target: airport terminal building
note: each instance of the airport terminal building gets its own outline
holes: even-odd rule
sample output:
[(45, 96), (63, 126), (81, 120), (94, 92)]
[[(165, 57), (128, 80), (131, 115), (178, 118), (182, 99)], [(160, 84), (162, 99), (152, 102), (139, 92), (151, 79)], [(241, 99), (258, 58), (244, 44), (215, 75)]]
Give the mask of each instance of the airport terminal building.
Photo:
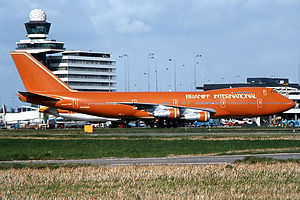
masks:
[(228, 88), (245, 87), (266, 87), (271, 88), (277, 91), (278, 93), (283, 95), (287, 97), (295, 102), (295, 108), (293, 108), (281, 114), (282, 118), (284, 119), (288, 119), (299, 120), (300, 114), (300, 109), (299, 105), (300, 101), (300, 85), (297, 83), (289, 83), (289, 79), (287, 78), (263, 78), (259, 77), (261, 78), (247, 78), (247, 82), (245, 83), (220, 84), (204, 84), (203, 87), (197, 87), (198, 90), (209, 91), (207, 90), (222, 89)]
[(111, 58), (110, 53), (104, 52), (83, 51), (79, 50), (67, 51), (64, 47), (64, 42), (59, 42), (55, 40), (47, 39), (51, 24), (46, 21), (46, 16), (45, 12), (39, 9), (33, 9), (30, 14), (30, 22), (25, 23), (28, 39), (18, 41), (16, 51), (25, 51), (33, 55), (33, 56), (47, 67), (62, 80), (68, 84), (72, 88), (79, 91), (102, 91), (107, 92), (112, 91), (116, 91), (116, 61)]
[(110, 54), (101, 52), (81, 51), (63, 51), (62, 55), (56, 56), (47, 56), (47, 65), (52, 72), (62, 80), (68, 84), (72, 88), (81, 91), (116, 91), (116, 70), (115, 61), (110, 59)]

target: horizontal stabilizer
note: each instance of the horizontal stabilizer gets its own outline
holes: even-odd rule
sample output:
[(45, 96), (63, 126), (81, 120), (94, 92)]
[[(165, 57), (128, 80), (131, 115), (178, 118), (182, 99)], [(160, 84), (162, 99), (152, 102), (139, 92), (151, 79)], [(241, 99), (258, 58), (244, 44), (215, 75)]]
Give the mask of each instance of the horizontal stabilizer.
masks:
[(40, 101), (49, 101), (54, 102), (52, 101), (56, 102), (61, 100), (62, 99), (50, 97), (38, 94), (37, 94), (30, 92), (21, 92), (19, 91), (20, 94), (29, 99), (32, 99)]

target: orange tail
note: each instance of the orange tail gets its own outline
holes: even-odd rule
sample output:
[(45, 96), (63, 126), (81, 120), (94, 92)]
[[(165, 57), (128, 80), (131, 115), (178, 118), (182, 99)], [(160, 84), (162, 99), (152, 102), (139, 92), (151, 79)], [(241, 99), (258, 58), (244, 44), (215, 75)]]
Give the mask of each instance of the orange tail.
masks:
[(19, 73), (25, 87), (28, 92), (45, 92), (49, 93), (54, 92), (74, 92), (77, 91), (70, 88), (70, 87), (56, 76), (47, 68), (34, 58), (33, 56), (26, 52), (11, 52), (11, 55), (14, 61)]

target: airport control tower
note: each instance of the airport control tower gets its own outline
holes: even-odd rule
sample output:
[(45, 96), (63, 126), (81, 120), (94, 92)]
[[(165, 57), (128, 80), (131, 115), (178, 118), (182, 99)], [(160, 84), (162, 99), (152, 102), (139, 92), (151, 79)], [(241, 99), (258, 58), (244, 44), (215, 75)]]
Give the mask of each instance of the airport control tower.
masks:
[(106, 52), (99, 52), (76, 50), (67, 51), (64, 47), (64, 42), (58, 42), (55, 40), (51, 40), (47, 39), (51, 24), (46, 21), (46, 13), (38, 8), (31, 11), (29, 16), (30, 20), (25, 25), (28, 39), (18, 41), (16, 51), (25, 51), (33, 55), (36, 59), (42, 63), (64, 82), (68, 84), (72, 88), (81, 91), (102, 91), (107, 92), (116, 91), (116, 61), (110, 57), (110, 53)]
[(31, 54), (38, 60), (44, 64), (46, 63), (46, 54), (50, 54), (55, 53), (62, 52), (65, 50), (64, 46), (64, 42), (58, 42), (54, 40), (49, 40), (47, 39), (51, 24), (51, 23), (47, 22), (46, 19), (46, 13), (43, 11), (39, 9), (35, 9), (31, 11), (29, 16), (30, 20), (29, 22), (25, 23), (25, 27), (27, 32), (27, 35), (29, 39), (25, 40), (21, 40), (15, 44), (17, 44), (16, 52), (17, 51), (24, 51), (24, 50)]

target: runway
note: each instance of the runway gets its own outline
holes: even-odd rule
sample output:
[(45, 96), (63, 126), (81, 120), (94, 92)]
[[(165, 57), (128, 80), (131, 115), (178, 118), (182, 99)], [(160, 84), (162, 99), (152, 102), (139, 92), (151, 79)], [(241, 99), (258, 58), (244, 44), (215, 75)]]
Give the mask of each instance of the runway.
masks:
[[(293, 130), (289, 130), (287, 133), (278, 131), (268, 132), (244, 132), (246, 133), (240, 132), (210, 132), (210, 131), (202, 133), (203, 132), (195, 133), (184, 132), (168, 133), (169, 132), (163, 133), (154, 133), (156, 132), (146, 133), (141, 132), (139, 133), (134, 133), (134, 131), (131, 133), (121, 133), (123, 132), (118, 133), (114, 133), (96, 134), (90, 134), (88, 135), (92, 137), (107, 136), (113, 137), (116, 136), (152, 136), (150, 137), (159, 136), (173, 137), (178, 136), (262, 136), (269, 135), (273, 136), (286, 134), (296, 136), (300, 135), (300, 132), (293, 132)], [(61, 136), (65, 136), (69, 134), (56, 134), (54, 135)]]
[(282, 160), (295, 159), (300, 159), (300, 153), (277, 153), (275, 154), (266, 154), (244, 155), (237, 155), (215, 156), (204, 156), (176, 157), (154, 158), (114, 158), (92, 159), (66, 160), (40, 160), (18, 161), (0, 161), (0, 164), (5, 163), (37, 164), (85, 164), (98, 165), (109, 166), (132, 165), (196, 165), (232, 163), (237, 160), (241, 160), (249, 156), (270, 158)]

